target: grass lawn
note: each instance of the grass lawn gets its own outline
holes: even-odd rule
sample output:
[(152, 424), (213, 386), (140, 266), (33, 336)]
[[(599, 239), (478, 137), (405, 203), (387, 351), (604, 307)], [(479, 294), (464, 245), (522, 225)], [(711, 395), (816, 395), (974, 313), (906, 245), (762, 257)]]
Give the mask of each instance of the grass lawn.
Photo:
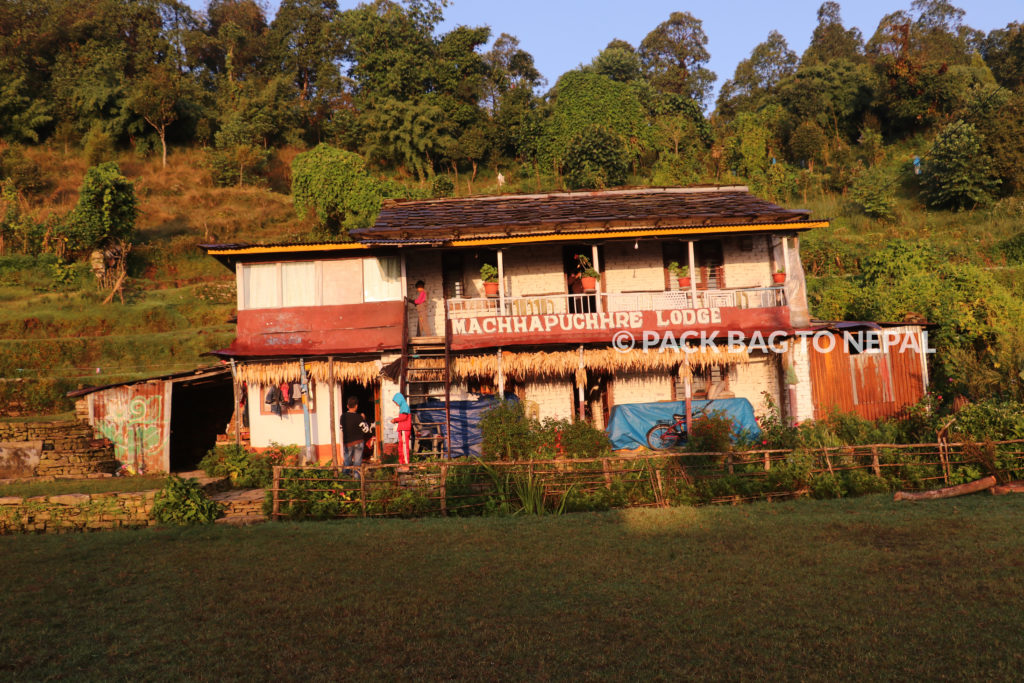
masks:
[(13, 496), (29, 497), (58, 495), (72, 493), (91, 494), (95, 493), (148, 491), (161, 488), (167, 483), (167, 476), (154, 476), (116, 477), (93, 479), (59, 480), (50, 482), (29, 480), (0, 484), (0, 497)]
[(0, 538), (0, 565), (4, 581), (0, 609), (0, 680), (76, 679), (335, 680), (457, 679), (466, 680), (595, 679), (897, 679), (1021, 679), (1024, 668), (1024, 496), (979, 496), (925, 504), (893, 503), (887, 495), (840, 501), (803, 501), (724, 508), (641, 510), (535, 518), (382, 520), (154, 530), (67, 536)]

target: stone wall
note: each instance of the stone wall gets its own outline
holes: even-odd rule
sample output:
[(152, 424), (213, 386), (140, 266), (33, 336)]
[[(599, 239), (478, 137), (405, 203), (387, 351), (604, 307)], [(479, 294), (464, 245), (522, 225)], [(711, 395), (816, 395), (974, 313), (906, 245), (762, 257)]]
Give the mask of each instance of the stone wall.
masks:
[[(87, 423), (74, 421), (53, 422), (0, 423), (0, 447), (10, 445), (20, 448), (22, 456), (20, 460), (24, 471), (14, 471), (15, 465), (8, 462), (9, 471), (4, 471), (5, 465), (0, 461), (0, 477), (39, 476), (52, 476), (58, 478), (78, 478), (114, 473), (120, 465), (114, 455), (114, 448), (109, 440), (94, 438), (93, 429)], [(32, 462), (31, 467), (25, 468), (27, 462)]]
[(61, 533), (93, 531), (123, 528), (139, 528), (155, 525), (156, 521), (151, 518), (156, 491), (131, 493), (70, 494), (24, 498), (20, 497), (0, 497), (0, 534), (29, 533)]

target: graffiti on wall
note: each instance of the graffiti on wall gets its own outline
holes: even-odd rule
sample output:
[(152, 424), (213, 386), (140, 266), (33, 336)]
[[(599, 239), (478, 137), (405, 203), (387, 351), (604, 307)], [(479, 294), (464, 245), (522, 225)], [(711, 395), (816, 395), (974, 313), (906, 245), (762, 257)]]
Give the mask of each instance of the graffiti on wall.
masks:
[(114, 445), (116, 458), (123, 464), (139, 473), (150, 473), (166, 470), (164, 459), (167, 426), (164, 421), (164, 397), (162, 391), (158, 394), (139, 395), (131, 393), (131, 387), (123, 387), (121, 391), (109, 396), (96, 397), (94, 407), (95, 429), (102, 436), (110, 440)]

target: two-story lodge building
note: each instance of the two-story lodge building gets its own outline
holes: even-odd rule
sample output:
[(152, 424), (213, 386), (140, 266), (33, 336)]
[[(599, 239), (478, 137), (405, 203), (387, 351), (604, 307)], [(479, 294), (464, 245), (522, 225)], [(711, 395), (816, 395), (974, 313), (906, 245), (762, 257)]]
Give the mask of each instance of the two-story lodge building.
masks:
[[(396, 440), (389, 421), (398, 412), (390, 397), (401, 389), (414, 407), (514, 393), (537, 418), (585, 418), (602, 428), (617, 405), (725, 397), (745, 398), (759, 414), (770, 397), (793, 422), (808, 420), (834, 406), (874, 417), (893, 414), (923, 395), (928, 381), (922, 343), (911, 349), (852, 350), (841, 344), (823, 351), (795, 343), (779, 353), (749, 341), (795, 339), (802, 332), (837, 329), (811, 321), (800, 254), (800, 234), (829, 225), (801, 210), (786, 209), (751, 195), (745, 187), (716, 186), (387, 201), (374, 226), (353, 231), (351, 243), (203, 246), (207, 253), (235, 271), (238, 291), (237, 336), (230, 347), (215, 353), (234, 362), (237, 382), (245, 387), (253, 447), (310, 442), (321, 461), (329, 459), (344, 398), (355, 395), (385, 444)], [(421, 334), (413, 300), (417, 281), (425, 282), (430, 329)], [(305, 368), (309, 385), (308, 420), (295, 396)], [(480, 274), (485, 264), (497, 271), (497, 292), (487, 293)], [(601, 274), (593, 283), (578, 278), (581, 262)], [(920, 340), (921, 326), (904, 325), (888, 328)], [(690, 354), (670, 348), (680, 339), (698, 349)], [(688, 267), (688, 282), (669, 271), (674, 264)]]

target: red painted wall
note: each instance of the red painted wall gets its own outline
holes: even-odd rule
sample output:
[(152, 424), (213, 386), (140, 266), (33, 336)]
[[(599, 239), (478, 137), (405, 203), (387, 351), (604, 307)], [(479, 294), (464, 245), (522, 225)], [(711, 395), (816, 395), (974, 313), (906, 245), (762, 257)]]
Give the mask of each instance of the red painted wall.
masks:
[(245, 310), (238, 312), (237, 335), (229, 350), (234, 356), (291, 356), (299, 354), (314, 354), (370, 352), (401, 348), (405, 301), (396, 301), (347, 305)]

